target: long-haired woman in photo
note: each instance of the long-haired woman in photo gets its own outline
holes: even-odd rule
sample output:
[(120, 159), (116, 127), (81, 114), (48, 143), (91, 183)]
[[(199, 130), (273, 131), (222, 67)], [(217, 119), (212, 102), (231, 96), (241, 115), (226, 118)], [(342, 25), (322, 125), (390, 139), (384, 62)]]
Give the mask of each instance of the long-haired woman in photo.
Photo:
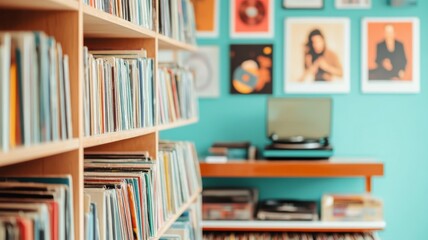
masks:
[(325, 38), (322, 32), (318, 29), (314, 29), (309, 33), (306, 45), (305, 46), (305, 53), (304, 64), (305, 70), (303, 75), (300, 81), (332, 81), (339, 78), (343, 77), (343, 72), (342, 65), (339, 60), (338, 56), (332, 51), (328, 49)]

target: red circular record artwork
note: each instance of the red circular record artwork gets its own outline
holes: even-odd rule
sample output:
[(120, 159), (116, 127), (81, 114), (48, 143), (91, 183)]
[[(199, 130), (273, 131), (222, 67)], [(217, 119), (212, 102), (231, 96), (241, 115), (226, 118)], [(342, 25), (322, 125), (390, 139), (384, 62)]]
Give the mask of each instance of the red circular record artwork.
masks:
[(261, 23), (266, 16), (266, 7), (262, 1), (258, 0), (243, 0), (238, 9), (239, 17), (242, 22), (248, 25), (256, 25)]

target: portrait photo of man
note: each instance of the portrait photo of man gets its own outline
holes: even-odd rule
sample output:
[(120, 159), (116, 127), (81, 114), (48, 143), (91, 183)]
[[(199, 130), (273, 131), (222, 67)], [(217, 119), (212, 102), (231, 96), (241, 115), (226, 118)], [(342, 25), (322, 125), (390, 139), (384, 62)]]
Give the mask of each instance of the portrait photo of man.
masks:
[(391, 24), (386, 24), (384, 30), (384, 40), (378, 43), (376, 47), (376, 68), (370, 70), (369, 76), (369, 80), (375, 80), (379, 79), (390, 80), (397, 80), (404, 79), (404, 74), (406, 69), (407, 61), (404, 46), (402, 42), (396, 39), (394, 26)]
[(384, 92), (395, 93), (410, 93), (419, 91), (419, 20), (416, 18), (403, 18), (391, 20), (387, 18), (367, 18), (363, 20), (362, 45), (362, 88), (363, 92), (367, 92), (380, 93)]

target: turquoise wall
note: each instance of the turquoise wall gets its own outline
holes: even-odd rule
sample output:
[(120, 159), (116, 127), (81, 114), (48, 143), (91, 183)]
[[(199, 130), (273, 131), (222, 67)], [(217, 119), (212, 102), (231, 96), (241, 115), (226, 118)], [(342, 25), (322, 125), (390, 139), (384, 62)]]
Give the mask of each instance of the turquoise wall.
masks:
[[(219, 45), (221, 54), (220, 74), (221, 96), (217, 99), (200, 99), (200, 121), (194, 125), (161, 133), (162, 139), (179, 139), (195, 141), (200, 154), (205, 154), (213, 141), (228, 140), (249, 140), (261, 148), (266, 144), (265, 129), (266, 96), (233, 96), (229, 94), (229, 60), (228, 55), (229, 43), (274, 43), (274, 96), (279, 97), (309, 96), (284, 94), (284, 63), (283, 50), (284, 18), (296, 16), (332, 16), (349, 17), (351, 21), (351, 93), (344, 95), (330, 95), (334, 100), (332, 139), (337, 156), (364, 156), (375, 157), (385, 162), (385, 176), (374, 180), (374, 195), (384, 199), (387, 228), (380, 235), (382, 239), (393, 240), (419, 240), (428, 239), (428, 232), (426, 228), (428, 209), (428, 145), (424, 138), (428, 136), (428, 95), (427, 91), (428, 63), (427, 50), (428, 0), (419, 0), (419, 7), (392, 8), (386, 5), (387, 0), (372, 0), (374, 6), (368, 10), (335, 10), (334, 0), (325, 0), (325, 8), (321, 10), (286, 10), (282, 8), (282, 0), (275, 0), (275, 38), (265, 40), (239, 40), (229, 38), (229, 1), (221, 0), (220, 35), (217, 39), (204, 39), (199, 41), (199, 45)], [(415, 16), (420, 17), (421, 41), (421, 93), (416, 95), (362, 94), (360, 90), (360, 39), (361, 19), (366, 16), (378, 17)], [(247, 186), (258, 187), (262, 199), (274, 197), (319, 199), (323, 193), (360, 193), (364, 191), (364, 182), (360, 179), (233, 179), (204, 179), (204, 186)]]

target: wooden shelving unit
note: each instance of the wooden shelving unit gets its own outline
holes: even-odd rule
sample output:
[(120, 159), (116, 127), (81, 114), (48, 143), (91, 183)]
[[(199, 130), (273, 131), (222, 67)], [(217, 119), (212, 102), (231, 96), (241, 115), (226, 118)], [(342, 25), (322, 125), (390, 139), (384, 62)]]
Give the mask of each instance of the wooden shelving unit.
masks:
[[(0, 31), (24, 30), (29, 31), (43, 31), (57, 40), (62, 46), (64, 54), (69, 54), (70, 74), (70, 80), (73, 139), (69, 140), (16, 148), (6, 152), (0, 152), (0, 174), (19, 175), (23, 176), (27, 175), (68, 174), (72, 175), (73, 181), (75, 239), (84, 239), (83, 194), (83, 157), (85, 150), (95, 151), (100, 150), (121, 151), (148, 151), (151, 156), (156, 159), (157, 155), (159, 136), (159, 131), (183, 126), (196, 123), (198, 119), (192, 119), (155, 127), (103, 134), (94, 136), (83, 136), (83, 95), (82, 91), (83, 81), (83, 46), (88, 46), (89, 50), (139, 50), (143, 48), (147, 50), (148, 57), (154, 58), (157, 66), (157, 60), (158, 50), (163, 49), (195, 51), (196, 47), (161, 35), (156, 30), (146, 29), (120, 18), (85, 5), (82, 0), (0, 0)], [(200, 194), (198, 193), (193, 196), (160, 230), (157, 240)], [(155, 22), (155, 27), (159, 26)]]
[(371, 183), (372, 177), (383, 176), (384, 172), (384, 163), (369, 159), (345, 158), (331, 158), (333, 159), (318, 161), (291, 161), (293, 160), (279, 161), (256, 160), (252, 161), (232, 161), (225, 163), (200, 163), (201, 173), (202, 177), (212, 177), (217, 178), (221, 177), (236, 178), (257, 178), (261, 177), (266, 178), (333, 178), (362, 177), (366, 179), (366, 191), (371, 192), (372, 187)]
[(204, 231), (266, 231), (297, 232), (370, 232), (382, 230), (386, 227), (386, 223), (382, 221), (380, 222), (328, 222), (316, 221), (312, 222), (292, 221), (203, 221), (202, 225)]

